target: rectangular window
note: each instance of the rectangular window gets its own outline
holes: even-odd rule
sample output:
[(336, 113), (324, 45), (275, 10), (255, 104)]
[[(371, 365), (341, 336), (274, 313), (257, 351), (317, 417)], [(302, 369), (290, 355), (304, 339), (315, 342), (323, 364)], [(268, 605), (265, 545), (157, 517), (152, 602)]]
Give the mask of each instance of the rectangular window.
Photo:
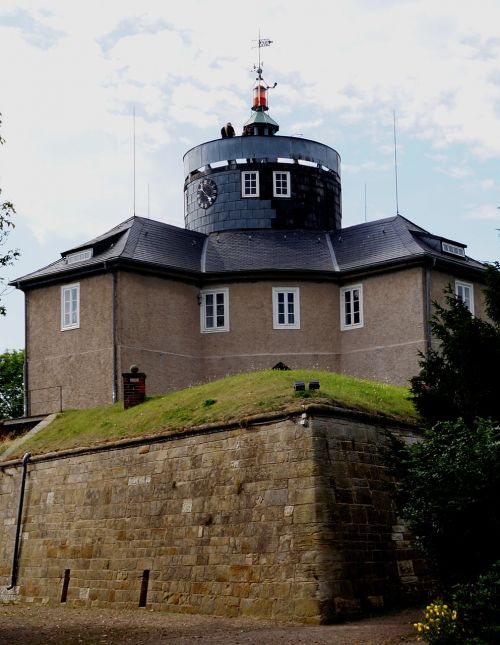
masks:
[(259, 173), (256, 171), (244, 171), (241, 173), (242, 185), (242, 197), (259, 197)]
[(452, 254), (457, 255), (463, 257), (465, 256), (465, 250), (463, 247), (452, 244), (442, 241), (442, 248), (443, 252)]
[(300, 329), (300, 299), (299, 288), (283, 288), (272, 288), (273, 302), (273, 329)]
[(457, 297), (463, 301), (471, 313), (474, 314), (474, 307), (473, 286), (472, 284), (455, 281), (455, 293)]
[(341, 296), (341, 330), (345, 330), (355, 328), (363, 327), (363, 311), (362, 288), (361, 284), (353, 286), (342, 288), (340, 292)]
[(290, 172), (273, 171), (273, 196), (278, 197), (290, 197), (291, 193), (290, 188)]
[(229, 331), (229, 304), (228, 289), (205, 291), (201, 292), (201, 328), (202, 332), (206, 332)]
[(90, 259), (93, 254), (93, 249), (85, 249), (81, 251), (70, 254), (65, 257), (67, 263), (72, 264)]
[(78, 283), (61, 287), (61, 330), (73, 329), (80, 327), (80, 286)]

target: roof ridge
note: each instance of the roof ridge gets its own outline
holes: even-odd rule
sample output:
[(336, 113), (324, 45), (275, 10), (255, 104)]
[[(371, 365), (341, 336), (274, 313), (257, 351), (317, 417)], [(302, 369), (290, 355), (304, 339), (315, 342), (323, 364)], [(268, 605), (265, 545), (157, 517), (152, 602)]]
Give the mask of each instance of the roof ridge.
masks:
[[(420, 249), (421, 253), (425, 254), (426, 251), (422, 247), (414, 238), (411, 230), (407, 227), (405, 223), (413, 224), (410, 220), (398, 214), (393, 223), (394, 224), (393, 228), (395, 233), (405, 248), (411, 253), (415, 253), (415, 250), (411, 248), (407, 241), (401, 233), (400, 226), (397, 224), (403, 225), (406, 233), (410, 235), (413, 243), (415, 245)], [(404, 219), (404, 222), (400, 221)]]
[(345, 231), (350, 230), (357, 228), (366, 227), (370, 225), (379, 225), (387, 223), (396, 220), (398, 216), (390, 216), (390, 217), (367, 221), (356, 224), (350, 225), (352, 226), (343, 227), (338, 230), (331, 232), (337, 234), (341, 234)]
[[(134, 216), (134, 220), (131, 227), (126, 232), (127, 238), (123, 246), (122, 253), (123, 254), (127, 253), (134, 256), (140, 237), (142, 231), (144, 227), (144, 223), (137, 220), (141, 220), (144, 218), (137, 218), (137, 216)], [(130, 235), (131, 231), (133, 231), (135, 235)], [(137, 231), (133, 229), (138, 229)]]

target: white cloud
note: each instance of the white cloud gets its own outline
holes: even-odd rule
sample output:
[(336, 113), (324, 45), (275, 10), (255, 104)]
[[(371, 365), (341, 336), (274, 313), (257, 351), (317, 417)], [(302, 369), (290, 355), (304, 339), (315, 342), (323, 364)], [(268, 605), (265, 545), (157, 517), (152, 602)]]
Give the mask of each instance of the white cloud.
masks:
[(465, 216), (467, 219), (478, 220), (485, 220), (496, 221), (500, 222), (500, 207), (494, 205), (488, 204), (483, 204), (481, 205), (469, 206), (468, 211)]
[[(258, 35), (258, 22), (239, 19), (239, 11), (248, 9), (247, 2), (222, 0), (215, 6), (202, 0), (183, 2), (144, 0), (139, 7), (133, 0), (69, 3), (65, 0), (4, 0), (0, 9), (0, 56), (14, 63), (0, 68), (4, 133), (8, 141), (1, 181), (15, 199), (19, 212), (40, 236), (82, 234), (85, 228), (104, 222), (111, 224), (128, 211), (131, 172), (132, 108), (136, 107), (137, 154), (145, 180), (156, 181), (152, 194), (174, 199), (171, 210), (182, 209), (181, 187), (167, 187), (166, 168), (180, 166), (185, 147), (218, 136), (220, 125), (227, 120), (241, 124), (248, 116), (254, 75), (250, 71), (258, 52), (250, 47)], [(367, 148), (375, 143), (378, 152), (392, 157), (392, 118), (396, 110), (398, 137), (409, 150), (413, 140), (428, 143), (439, 151), (441, 172), (456, 178), (466, 178), (471, 170), (448, 159), (448, 149), (461, 144), (482, 161), (500, 157), (500, 138), (491, 134), (499, 130), (500, 83), (498, 73), (500, 6), (496, 0), (483, 0), (480, 9), (464, 2), (390, 2), (317, 0), (312, 11), (282, 0), (256, 1), (252, 6), (265, 35), (275, 42), (262, 51), (265, 79), (279, 86), (270, 94), (271, 114), (280, 124), (280, 133), (333, 139), (356, 128), (367, 149), (365, 159), (374, 153)], [(390, 163), (344, 163), (344, 173), (389, 171)]]
[(461, 166), (452, 166), (450, 167), (444, 167), (436, 168), (439, 172), (453, 179), (462, 179), (470, 176), (473, 174), (470, 169), (465, 168)]

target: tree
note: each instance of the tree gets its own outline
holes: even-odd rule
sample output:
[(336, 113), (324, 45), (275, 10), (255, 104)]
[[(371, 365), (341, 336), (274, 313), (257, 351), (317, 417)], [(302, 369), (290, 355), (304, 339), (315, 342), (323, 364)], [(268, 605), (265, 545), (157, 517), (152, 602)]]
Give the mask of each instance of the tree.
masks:
[(15, 418), (23, 415), (23, 403), (24, 381), (23, 377), (24, 355), (24, 351), (7, 351), (0, 355), (0, 418)]
[[(0, 202), (0, 267), (10, 266), (19, 256), (19, 252), (17, 249), (3, 250), (2, 248), (6, 243), (7, 238), (11, 231), (15, 226), (12, 220), (15, 210), (13, 204), (9, 201)], [(0, 274), (0, 296), (5, 293), (4, 280)], [(0, 315), (5, 315), (6, 311), (5, 306), (0, 303)], [(0, 145), (3, 145), (5, 141), (0, 134)], [(0, 187), (0, 196), (2, 191)]]
[(488, 265), (485, 276), (486, 282), (485, 294), (487, 311), (491, 322), (473, 316), (463, 301), (454, 295), (450, 287), (445, 291), (445, 305), (434, 303), (435, 311), (430, 322), (432, 334), (439, 341), (437, 347), (432, 349), (425, 355), (421, 354), (420, 373), (410, 380), (411, 398), (423, 419), (431, 426), (439, 421), (463, 418), (467, 423), (478, 417), (500, 419), (500, 398), (498, 394), (498, 368), (500, 357), (500, 268), (498, 264)]
[(487, 572), (500, 555), (500, 508), (498, 502), (500, 498), (500, 428), (489, 420), (479, 419), (469, 425), (461, 419), (453, 422), (442, 422), (426, 432), (423, 441), (409, 446), (392, 436), (391, 464), (396, 483), (395, 498), (399, 513), (406, 521), (427, 561), (445, 587), (458, 582), (468, 582)]

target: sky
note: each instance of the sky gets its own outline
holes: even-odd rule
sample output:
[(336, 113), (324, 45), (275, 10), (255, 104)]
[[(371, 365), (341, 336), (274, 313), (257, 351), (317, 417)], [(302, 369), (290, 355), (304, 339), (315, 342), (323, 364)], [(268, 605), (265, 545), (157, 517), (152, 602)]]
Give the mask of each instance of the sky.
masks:
[[(261, 50), (265, 81), (277, 87), (269, 92), (270, 115), (280, 124), (280, 135), (305, 137), (337, 149), (342, 159), (343, 227), (400, 214), (433, 233), (467, 244), (467, 254), (481, 261), (500, 260), (500, 1), (439, 0), (327, 0), (209, 1), (133, 0), (0, 0), (0, 107), (4, 144), (0, 150), (0, 198), (14, 202), (16, 227), (3, 248), (18, 247), (22, 256), (15, 266), (1, 269), (3, 279), (12, 280), (55, 261), (60, 253), (103, 233), (135, 214), (183, 227), (183, 154), (192, 147), (219, 137), (221, 125), (231, 120), (238, 134), (250, 114), (251, 95), (258, 59), (257, 38), (269, 38), (273, 44)], [(10, 287), (1, 297), (8, 315), (0, 320), (0, 351), (24, 347), (24, 294)]]

